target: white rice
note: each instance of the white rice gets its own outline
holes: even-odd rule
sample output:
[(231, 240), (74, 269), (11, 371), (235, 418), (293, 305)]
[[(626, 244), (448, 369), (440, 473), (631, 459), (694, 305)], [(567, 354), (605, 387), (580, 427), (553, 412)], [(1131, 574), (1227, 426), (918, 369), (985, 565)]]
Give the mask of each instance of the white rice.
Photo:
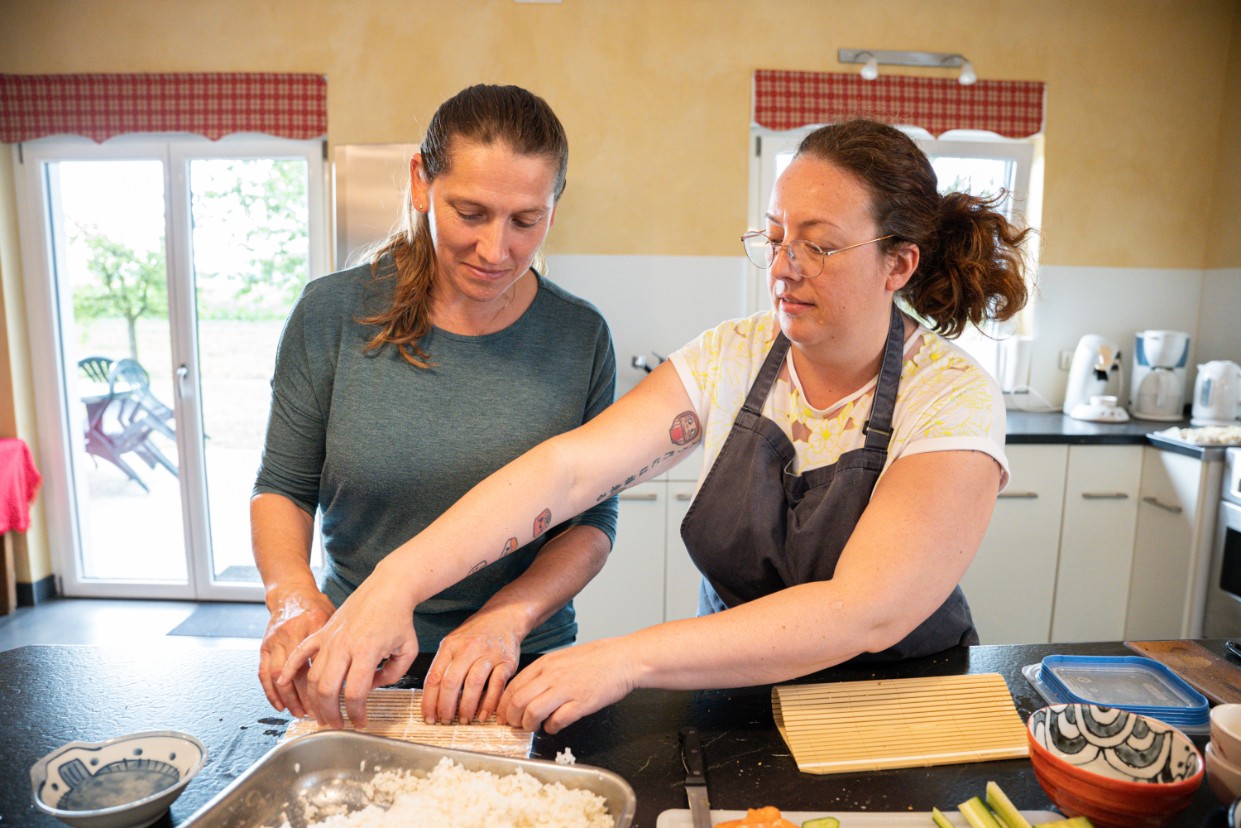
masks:
[(406, 771), (380, 771), (364, 788), (372, 804), (351, 814), (330, 816), (320, 821), (308, 823), (307, 828), (392, 828), (410, 826), (453, 826), (457, 828), (612, 828), (614, 821), (607, 811), (605, 800), (591, 791), (567, 788), (561, 783), (543, 783), (520, 769), (504, 777), (487, 771), (470, 771), (444, 757), (425, 778)]

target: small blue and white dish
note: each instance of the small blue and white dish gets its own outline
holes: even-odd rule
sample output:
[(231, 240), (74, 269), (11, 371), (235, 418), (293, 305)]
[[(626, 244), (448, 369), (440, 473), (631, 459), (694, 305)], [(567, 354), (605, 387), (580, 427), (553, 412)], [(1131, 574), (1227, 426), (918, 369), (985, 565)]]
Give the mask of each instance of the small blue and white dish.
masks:
[(96, 743), (73, 742), (56, 749), (39, 760), (30, 770), (35, 805), (42, 811), (78, 828), (143, 828), (157, 821), (178, 797), (206, 761), (206, 747), (195, 736), (175, 731), (153, 731), (123, 736)]

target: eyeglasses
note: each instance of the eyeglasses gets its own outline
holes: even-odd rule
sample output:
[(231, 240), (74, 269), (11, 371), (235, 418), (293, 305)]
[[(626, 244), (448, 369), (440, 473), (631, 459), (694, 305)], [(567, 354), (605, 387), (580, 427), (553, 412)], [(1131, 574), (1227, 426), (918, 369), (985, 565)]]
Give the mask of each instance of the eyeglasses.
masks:
[(893, 234), (831, 250), (825, 250), (810, 241), (800, 239), (786, 244), (780, 244), (773, 241), (760, 231), (750, 231), (743, 235), (741, 239), (748, 258), (757, 268), (766, 269), (773, 265), (779, 250), (785, 250), (789, 265), (802, 278), (813, 279), (822, 273), (827, 257), (858, 247), (893, 238)]

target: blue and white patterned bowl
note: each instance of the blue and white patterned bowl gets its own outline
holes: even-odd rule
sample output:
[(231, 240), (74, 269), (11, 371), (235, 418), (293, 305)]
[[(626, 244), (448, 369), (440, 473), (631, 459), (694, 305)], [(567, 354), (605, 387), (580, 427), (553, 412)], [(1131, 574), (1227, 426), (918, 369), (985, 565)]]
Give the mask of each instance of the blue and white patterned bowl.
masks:
[(1097, 828), (1160, 828), (1187, 807), (1204, 776), (1203, 759), (1188, 736), (1165, 722), (1120, 709), (1078, 703), (1047, 706), (1034, 712), (1027, 722), (1030, 757), (1037, 780), (1058, 808), (1069, 816), (1087, 816)]
[(34, 801), (38, 808), (68, 824), (82, 828), (142, 828), (158, 821), (206, 761), (206, 747), (195, 736), (175, 731), (154, 731), (123, 736), (97, 743), (73, 742), (56, 749), (39, 760), (30, 770)]

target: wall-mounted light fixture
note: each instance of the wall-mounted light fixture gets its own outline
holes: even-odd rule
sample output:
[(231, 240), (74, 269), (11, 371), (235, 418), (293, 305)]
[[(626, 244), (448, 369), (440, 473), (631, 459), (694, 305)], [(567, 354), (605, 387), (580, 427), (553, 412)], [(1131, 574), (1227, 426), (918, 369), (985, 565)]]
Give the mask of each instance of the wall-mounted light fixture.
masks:
[(961, 54), (948, 53), (855, 49), (842, 49), (838, 49), (838, 62), (843, 63), (858, 63), (863, 64), (860, 74), (865, 80), (875, 80), (878, 76), (878, 65), (916, 66), (938, 68), (960, 68), (958, 82), (963, 85), (973, 84), (977, 78), (971, 62)]

